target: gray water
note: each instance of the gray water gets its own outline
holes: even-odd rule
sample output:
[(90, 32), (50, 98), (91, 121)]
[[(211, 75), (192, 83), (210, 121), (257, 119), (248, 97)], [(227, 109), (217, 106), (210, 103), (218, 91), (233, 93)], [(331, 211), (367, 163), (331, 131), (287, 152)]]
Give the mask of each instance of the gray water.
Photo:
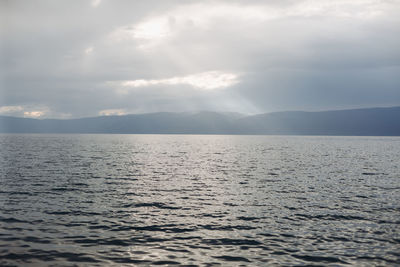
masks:
[(221, 136), (168, 135), (0, 135), (1, 156), (0, 161), (0, 265), (43, 266), (88, 266), (156, 265), (217, 266), (325, 265), (394, 265), (400, 261), (400, 138), (394, 137)]

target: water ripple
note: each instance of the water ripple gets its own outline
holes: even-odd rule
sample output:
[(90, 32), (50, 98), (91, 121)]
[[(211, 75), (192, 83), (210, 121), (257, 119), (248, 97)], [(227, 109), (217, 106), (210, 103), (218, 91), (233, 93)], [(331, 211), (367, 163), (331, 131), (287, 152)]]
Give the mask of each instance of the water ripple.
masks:
[(396, 265), (400, 260), (398, 249), (400, 242), (400, 179), (399, 157), (400, 139), (396, 138), (231, 136), (83, 135), (0, 135), (1, 156), (0, 163), (0, 266), (152, 266), (156, 265), (177, 266), (322, 266), (373, 266)]

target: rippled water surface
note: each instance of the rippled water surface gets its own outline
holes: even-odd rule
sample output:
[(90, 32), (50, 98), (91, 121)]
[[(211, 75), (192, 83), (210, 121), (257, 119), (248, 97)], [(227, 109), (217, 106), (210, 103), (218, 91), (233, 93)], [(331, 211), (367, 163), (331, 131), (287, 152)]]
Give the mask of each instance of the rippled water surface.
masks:
[(316, 264), (321, 265), (395, 265), (400, 259), (400, 138), (362, 137), (218, 136), (169, 135), (0, 135), (1, 150), (0, 165), (0, 265), (43, 266), (149, 265), (232, 266), (240, 265), (255, 266)]

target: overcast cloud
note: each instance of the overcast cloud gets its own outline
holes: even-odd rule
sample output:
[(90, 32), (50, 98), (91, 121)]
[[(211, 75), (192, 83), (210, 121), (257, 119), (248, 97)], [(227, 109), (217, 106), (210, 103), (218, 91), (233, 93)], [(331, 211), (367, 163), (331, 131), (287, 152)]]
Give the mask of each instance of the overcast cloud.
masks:
[(206, 110), (257, 113), (287, 110), (319, 110), (400, 105), (400, 0), (344, 0), (186, 1), (124, 1), (112, 0), (74, 1), (14, 1), (0, 0), (1, 33), (0, 115), (10, 115), (41, 118), (72, 118), (89, 116), (166, 111), (191, 111)]

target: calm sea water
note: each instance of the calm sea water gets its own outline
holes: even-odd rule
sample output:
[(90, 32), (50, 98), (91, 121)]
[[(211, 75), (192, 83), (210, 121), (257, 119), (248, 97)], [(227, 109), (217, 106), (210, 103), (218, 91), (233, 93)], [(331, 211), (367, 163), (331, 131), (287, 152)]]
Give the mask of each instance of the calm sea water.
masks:
[(160, 135), (0, 135), (1, 152), (0, 163), (0, 265), (42, 266), (129, 265), (244, 266), (296, 265), (394, 265), (400, 261), (400, 138), (366, 137), (230, 136)]

